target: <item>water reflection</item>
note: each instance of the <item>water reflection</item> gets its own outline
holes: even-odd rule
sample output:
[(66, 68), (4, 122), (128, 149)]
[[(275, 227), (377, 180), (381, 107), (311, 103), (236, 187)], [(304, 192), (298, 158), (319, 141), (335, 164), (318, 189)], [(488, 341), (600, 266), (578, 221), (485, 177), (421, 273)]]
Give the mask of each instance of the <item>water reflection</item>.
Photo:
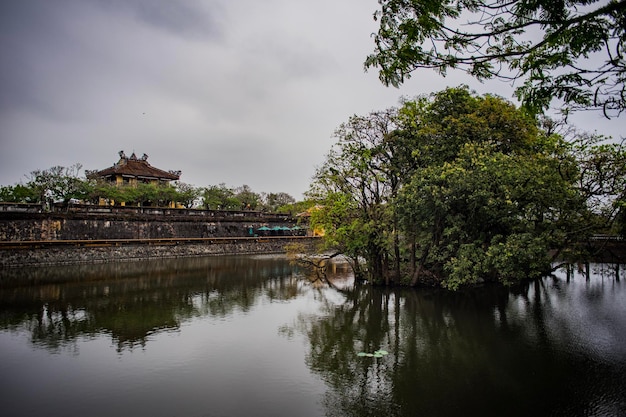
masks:
[[(345, 299), (338, 303), (327, 305), (324, 319), (301, 318), (298, 325), (311, 341), (306, 363), (331, 387), (324, 399), (328, 416), (500, 415), (612, 415), (626, 415), (626, 291), (620, 280), (605, 277), (597, 269), (594, 278), (575, 277), (565, 282), (562, 274), (513, 291), (492, 287), (452, 294), (440, 291), (385, 290), (366, 286), (345, 294)], [(357, 357), (358, 351), (372, 352), (378, 349), (388, 350), (392, 355), (379, 359)]]
[(0, 290), (0, 303), (3, 307), (0, 317), (0, 328), (26, 331), (31, 334), (33, 343), (54, 350), (72, 344), (78, 339), (108, 333), (120, 349), (144, 346), (150, 335), (157, 332), (177, 330), (185, 320), (203, 316), (226, 317), (236, 309), (247, 312), (261, 294), (272, 301), (292, 299), (298, 295), (298, 280), (293, 267), (283, 259), (268, 256), (248, 257), (222, 257), (182, 259), (44, 268), (29, 268), (3, 271)]
[[(0, 286), (0, 351), (6, 360), (0, 367), (12, 379), (11, 392), (0, 392), (0, 401), (30, 406), (14, 415), (106, 415), (163, 416), (176, 415), (369, 416), (470, 415), (493, 416), (626, 416), (626, 266), (593, 265), (589, 270), (560, 270), (556, 276), (511, 290), (491, 286), (455, 293), (433, 290), (389, 289), (354, 284), (346, 264), (336, 263), (330, 271), (333, 288), (310, 284), (304, 273), (279, 256), (202, 258), (1, 271)], [(47, 402), (31, 397), (32, 380), (52, 379), (62, 371), (72, 383), (45, 386), (50, 395), (64, 399), (63, 405), (51, 412)], [(8, 348), (6, 334), (27, 335), (30, 348), (50, 355), (42, 360), (25, 347)], [(118, 358), (107, 358), (107, 350), (92, 347), (104, 339), (112, 342)], [(356, 354), (380, 349), (390, 352), (382, 358), (361, 357)], [(74, 367), (62, 360), (68, 351), (72, 358), (89, 358)], [(51, 363), (49, 374), (40, 372), (42, 362)], [(101, 407), (89, 408), (96, 397)], [(24, 356), (38, 362), (32, 368)]]

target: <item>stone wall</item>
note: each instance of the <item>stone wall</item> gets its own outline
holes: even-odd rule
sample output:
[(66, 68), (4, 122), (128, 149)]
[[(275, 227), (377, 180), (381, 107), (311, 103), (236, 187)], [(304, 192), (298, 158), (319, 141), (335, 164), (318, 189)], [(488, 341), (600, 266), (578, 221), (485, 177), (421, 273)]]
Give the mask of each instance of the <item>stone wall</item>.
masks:
[(294, 238), (236, 238), (210, 242), (175, 244), (147, 244), (99, 246), (92, 247), (54, 246), (40, 248), (0, 249), (0, 268), (15, 268), (23, 266), (36, 266), (74, 264), (97, 263), (157, 258), (170, 258), (218, 255), (286, 253), (285, 246), (296, 241), (312, 248), (318, 239), (310, 237)]
[(254, 236), (254, 231), (262, 226), (281, 226), (292, 227), (296, 225), (296, 220), (287, 216), (282, 217), (257, 215), (239, 216), (218, 215), (208, 216), (144, 214), (121, 215), (116, 214), (74, 213), (34, 213), (0, 212), (0, 241), (65, 240), (139, 239), (233, 237)]
[[(226, 254), (256, 254), (285, 252), (285, 246), (295, 240), (311, 244), (316, 239), (303, 237), (287, 237), (279, 238), (258, 236), (257, 229), (263, 226), (271, 228), (278, 226), (294, 227), (298, 220), (287, 215), (268, 214), (244, 211), (238, 212), (122, 207), (84, 207), (63, 212), (43, 212), (38, 206), (16, 207), (4, 205), (0, 213), (0, 268), (10, 268), (29, 265), (77, 264), (139, 259), (184, 257)], [(146, 239), (142, 242), (120, 242), (121, 239)], [(199, 242), (184, 241), (185, 239), (207, 239)], [(18, 242), (28, 242), (24, 246)]]

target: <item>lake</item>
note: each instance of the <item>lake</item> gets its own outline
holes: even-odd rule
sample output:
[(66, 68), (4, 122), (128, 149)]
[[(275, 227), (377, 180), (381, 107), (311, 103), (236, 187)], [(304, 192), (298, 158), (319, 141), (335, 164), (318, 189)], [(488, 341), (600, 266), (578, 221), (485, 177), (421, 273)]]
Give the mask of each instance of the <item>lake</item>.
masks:
[(267, 255), (214, 257), (0, 270), (0, 400), (2, 416), (188, 416), (607, 416), (626, 416), (626, 265), (595, 264), (588, 270), (559, 271), (553, 276), (512, 291), (492, 286), (453, 293), (429, 289), (389, 289), (360, 285), (355, 287), (347, 264), (337, 262), (328, 274), (336, 289), (311, 280), (308, 271), (290, 264), (284, 256)]

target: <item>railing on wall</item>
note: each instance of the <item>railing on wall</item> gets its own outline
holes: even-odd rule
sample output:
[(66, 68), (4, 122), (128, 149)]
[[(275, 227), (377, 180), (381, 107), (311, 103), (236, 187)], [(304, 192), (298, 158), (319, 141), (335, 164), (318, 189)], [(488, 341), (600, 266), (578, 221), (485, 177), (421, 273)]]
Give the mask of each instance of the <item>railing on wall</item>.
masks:
[(14, 203), (0, 202), (0, 211), (13, 212), (21, 212), (38, 213), (43, 211), (43, 206), (40, 204), (18, 203)]
[(0, 202), (0, 212), (21, 212), (32, 213), (55, 212), (71, 212), (80, 213), (133, 215), (140, 214), (148, 215), (171, 216), (216, 217), (230, 217), (234, 218), (241, 217), (253, 217), (287, 221), (293, 218), (291, 215), (285, 214), (245, 210), (240, 211), (222, 210), (209, 210), (178, 208), (156, 207), (118, 206), (90, 205), (83, 204), (53, 205), (49, 207), (38, 204)]
[(243, 242), (249, 242), (262, 243), (274, 241), (278, 242), (303, 241), (312, 241), (319, 240), (319, 237), (309, 236), (263, 236), (249, 237), (241, 236), (239, 237), (222, 237), (200, 238), (185, 238), (181, 237), (165, 238), (127, 239), (105, 239), (83, 240), (48, 240), (26, 241), (0, 241), (0, 250), (21, 249), (33, 249), (64, 246), (69, 247), (98, 247), (115, 246), (138, 245), (158, 245), (162, 246), (169, 245), (196, 244), (229, 244)]
[(155, 207), (119, 206), (80, 205), (76, 204), (61, 208), (55, 208), (55, 210), (74, 212), (92, 213), (129, 214), (138, 214), (168, 216), (183, 216), (206, 217), (260, 217), (269, 218), (277, 220), (287, 220), (291, 218), (289, 214), (269, 213), (258, 211), (242, 211), (220, 210), (210, 210), (177, 208)]

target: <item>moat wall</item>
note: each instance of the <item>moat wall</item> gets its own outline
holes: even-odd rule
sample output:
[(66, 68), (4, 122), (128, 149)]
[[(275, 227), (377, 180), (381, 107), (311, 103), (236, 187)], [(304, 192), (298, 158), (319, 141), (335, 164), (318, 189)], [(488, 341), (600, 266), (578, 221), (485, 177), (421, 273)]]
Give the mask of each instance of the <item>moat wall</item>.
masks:
[[(47, 265), (93, 263), (140, 259), (185, 257), (228, 254), (251, 254), (284, 253), (286, 245), (296, 240), (307, 245), (313, 245), (315, 238), (283, 236), (259, 236), (256, 230), (263, 226), (271, 228), (279, 226), (293, 228), (298, 220), (288, 215), (265, 214), (256, 212), (231, 212), (145, 208), (91, 207), (63, 212), (42, 212), (36, 207), (22, 205), (0, 210), (0, 263), (2, 268), (32, 265)], [(115, 242), (122, 239), (175, 239), (170, 242)], [(27, 242), (21, 248), (10, 242)], [(204, 241), (190, 242), (184, 239), (205, 239)], [(37, 242), (47, 243), (37, 247)]]
[(166, 244), (139, 244), (114, 246), (56, 246), (38, 248), (0, 249), (0, 268), (14, 268), (24, 266), (36, 266), (78, 264), (97, 263), (138, 260), (145, 259), (191, 257), (217, 255), (259, 254), (285, 253), (287, 245), (296, 242), (312, 248), (318, 239), (312, 237), (284, 238), (236, 238), (223, 240), (215, 242), (211, 241), (196, 243)]
[(195, 216), (187, 215), (132, 214), (128, 215), (80, 213), (26, 213), (0, 212), (0, 241), (67, 240), (139, 239), (184, 238), (200, 238), (254, 236), (254, 231), (263, 226), (273, 227), (278, 226), (292, 227), (296, 225), (296, 220), (288, 216), (279, 216), (243, 215), (235, 216), (226, 214), (222, 215)]

